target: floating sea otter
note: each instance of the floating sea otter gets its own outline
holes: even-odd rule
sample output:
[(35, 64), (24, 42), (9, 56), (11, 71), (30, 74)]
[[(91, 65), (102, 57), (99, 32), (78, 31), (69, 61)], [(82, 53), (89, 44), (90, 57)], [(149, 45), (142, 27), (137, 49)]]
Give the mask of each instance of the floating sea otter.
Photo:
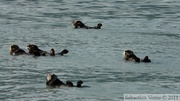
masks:
[(75, 28), (79, 28), (92, 29), (101, 29), (102, 25), (103, 24), (99, 23), (95, 26), (93, 27), (86, 26), (83, 22), (82, 24), (82, 21), (78, 20), (76, 20), (72, 22), (72, 24), (74, 27)]
[(137, 62), (137, 63), (142, 62), (151, 62), (151, 60), (147, 57), (149, 56), (145, 56), (145, 58), (141, 60), (141, 59), (134, 54), (133, 51), (129, 50), (124, 50), (123, 54), (123, 58), (126, 62), (126, 60)]
[(47, 53), (49, 53), (38, 48), (38, 46), (33, 44), (29, 44), (27, 47), (27, 48), (29, 51), (29, 53), (34, 55), (35, 56), (46, 56)]
[[(27, 47), (27, 48), (29, 51), (29, 53), (34, 55), (35, 56), (47, 56), (45, 55), (55, 56), (55, 50), (52, 48), (50, 51), (50, 53), (47, 52), (38, 48), (38, 46), (33, 44), (29, 44)], [(69, 51), (66, 49), (65, 49), (59, 53), (56, 53), (56, 55), (59, 55), (63, 56), (63, 55), (68, 53)]]
[(10, 55), (17, 55), (28, 54), (22, 49), (18, 47), (20, 46), (17, 45), (11, 44), (9, 50)]
[(137, 57), (133, 52), (134, 51), (129, 50), (125, 50), (123, 53), (123, 59), (126, 60), (137, 62), (140, 62), (140, 58)]
[(63, 86), (74, 87), (81, 87), (81, 84), (83, 84), (83, 81), (79, 80), (81, 81), (78, 81), (76, 86), (74, 86), (72, 82), (70, 81), (66, 81), (66, 83), (64, 83), (60, 80), (59, 80), (55, 74), (48, 74), (46, 80), (46, 85), (52, 87), (58, 87)]

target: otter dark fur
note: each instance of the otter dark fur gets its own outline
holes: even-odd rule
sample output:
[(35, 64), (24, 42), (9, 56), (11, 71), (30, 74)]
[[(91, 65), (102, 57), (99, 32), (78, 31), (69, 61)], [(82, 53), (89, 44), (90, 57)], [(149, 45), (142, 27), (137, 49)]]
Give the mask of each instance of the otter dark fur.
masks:
[(49, 53), (38, 48), (38, 46), (33, 44), (29, 44), (27, 47), (27, 48), (29, 51), (29, 53), (34, 55), (35, 56), (45, 56)]
[(149, 56), (145, 56), (145, 58), (143, 59), (141, 59), (134, 54), (133, 51), (129, 50), (125, 50), (123, 53), (123, 58), (126, 62), (128, 60), (129, 61), (133, 61), (137, 63), (142, 62), (151, 62), (151, 60), (147, 57)]
[(134, 51), (129, 50), (125, 50), (123, 53), (123, 59), (126, 60), (133, 61), (139, 63), (140, 62), (140, 58), (137, 57), (133, 52)]
[(65, 84), (61, 81), (59, 80), (55, 74), (48, 74), (46, 80), (46, 85), (49, 86), (55, 87), (64, 86)]
[(17, 45), (11, 44), (9, 50), (10, 55), (17, 55), (28, 54), (22, 49), (18, 47), (20, 46)]
[(82, 21), (78, 20), (74, 20), (72, 23), (72, 24), (74, 27), (75, 28), (79, 28), (92, 29), (101, 29), (102, 25), (103, 24), (99, 23), (95, 26), (93, 27), (86, 26)]
[(81, 87), (81, 83), (82, 85), (83, 83), (81, 80), (77, 82), (77, 85), (75, 86), (73, 84), (71, 81), (66, 81), (66, 83), (64, 83), (60, 80), (59, 80), (55, 74), (48, 74), (46, 80), (46, 85), (52, 87), (57, 87), (64, 86), (71, 87)]
[(39, 49), (37, 45), (31, 44), (27, 45), (28, 53), (27, 53), (22, 49), (18, 47), (20, 46), (13, 44), (11, 44), (9, 50), (10, 55), (19, 55), (24, 54), (38, 56), (44, 56), (48, 55), (52, 56), (59, 55), (64, 56), (62, 55), (66, 54), (70, 52), (66, 49), (65, 49), (60, 52), (55, 54), (55, 50), (53, 48), (49, 51), (51, 52), (49, 53), (43, 50)]

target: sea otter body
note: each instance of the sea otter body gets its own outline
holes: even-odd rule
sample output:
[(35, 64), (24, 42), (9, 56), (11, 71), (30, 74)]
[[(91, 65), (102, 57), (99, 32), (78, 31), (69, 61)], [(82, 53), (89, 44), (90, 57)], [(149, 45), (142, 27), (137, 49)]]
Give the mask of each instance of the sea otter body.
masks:
[(64, 86), (65, 84), (61, 81), (59, 80), (55, 74), (48, 74), (47, 77), (46, 81), (46, 85), (49, 86), (55, 87)]
[(103, 24), (99, 23), (95, 26), (93, 27), (86, 26), (83, 22), (82, 24), (82, 21), (78, 20), (76, 20), (72, 22), (72, 24), (74, 27), (75, 28), (79, 28), (92, 29), (101, 29), (102, 25)]
[(139, 63), (140, 62), (140, 58), (137, 57), (133, 52), (134, 51), (129, 50), (125, 50), (123, 53), (123, 59), (126, 60), (133, 61)]
[(59, 80), (55, 74), (48, 74), (46, 80), (46, 85), (52, 87), (57, 87), (64, 86), (71, 87), (81, 87), (81, 83), (82, 85), (83, 83), (81, 80), (77, 82), (77, 85), (75, 86), (73, 84), (71, 81), (66, 81), (66, 84), (64, 83), (60, 80)]
[(133, 51), (129, 50), (124, 50), (123, 55), (123, 59), (126, 61), (131, 61), (139, 63), (139, 62), (143, 62), (147, 63), (151, 62), (151, 61), (148, 56), (145, 56), (144, 59), (141, 59), (134, 54)]
[(86, 28), (88, 26), (85, 26), (85, 24), (78, 20), (76, 20), (72, 22), (72, 24), (74, 27), (75, 28)]
[(55, 50), (53, 48), (49, 51), (51, 52), (49, 53), (46, 51), (39, 49), (37, 45), (31, 44), (30, 43), (27, 47), (27, 48), (29, 51), (29, 53), (34, 55), (35, 56), (44, 56), (48, 55), (52, 56), (59, 55), (63, 56), (63, 55), (68, 53), (69, 51), (66, 49), (64, 49), (64, 50), (60, 52), (55, 54)]
[(46, 56), (47, 52), (42, 50), (38, 48), (38, 46), (33, 44), (29, 44), (27, 47), (27, 48), (29, 51), (29, 53), (34, 55), (35, 56)]
[(11, 44), (9, 50), (10, 55), (17, 55), (28, 54), (22, 49), (18, 47), (20, 46), (17, 45)]

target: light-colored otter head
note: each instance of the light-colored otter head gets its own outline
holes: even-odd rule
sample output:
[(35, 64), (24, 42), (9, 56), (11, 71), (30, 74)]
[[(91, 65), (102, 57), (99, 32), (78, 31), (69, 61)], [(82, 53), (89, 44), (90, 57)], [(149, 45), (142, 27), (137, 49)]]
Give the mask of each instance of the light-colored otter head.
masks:
[(10, 49), (10, 51), (14, 51), (20, 48), (19, 47), (18, 45), (11, 44), (10, 47), (9, 51)]
[(11, 44), (9, 50), (10, 54), (13, 55), (13, 53), (17, 51), (19, 48), (19, 46), (17, 45)]
[(124, 59), (129, 58), (127, 57), (131, 55), (134, 54), (133, 51), (129, 50), (124, 50), (123, 53), (123, 57)]
[(75, 28), (81, 28), (85, 27), (84, 23), (83, 23), (79, 20), (74, 20), (72, 23), (72, 24), (74, 27)]
[(58, 79), (56, 75), (54, 74), (48, 74), (46, 80), (49, 81), (56, 81), (54, 80)]

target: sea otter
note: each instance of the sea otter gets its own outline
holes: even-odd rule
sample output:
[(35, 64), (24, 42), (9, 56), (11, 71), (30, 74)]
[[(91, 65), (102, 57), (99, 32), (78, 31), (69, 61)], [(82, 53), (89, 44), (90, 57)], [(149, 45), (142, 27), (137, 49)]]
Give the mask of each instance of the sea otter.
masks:
[(29, 44), (27, 47), (27, 48), (29, 51), (29, 53), (34, 55), (35, 56), (47, 56), (45, 55), (49, 53), (38, 48), (38, 46), (33, 44)]
[(86, 25), (79, 20), (74, 20), (72, 23), (72, 24), (74, 27), (75, 28), (86, 28), (88, 26), (84, 26)]
[(123, 59), (126, 60), (133, 61), (139, 63), (140, 62), (140, 58), (137, 57), (133, 52), (134, 51), (128, 50), (124, 50), (123, 55)]
[(17, 45), (11, 44), (9, 50), (10, 55), (17, 55), (28, 54), (22, 49), (18, 47), (20, 46)]
[(93, 27), (86, 26), (83, 22), (82, 24), (82, 21), (78, 20), (74, 20), (72, 23), (72, 24), (74, 27), (75, 28), (79, 28), (92, 29), (101, 29), (102, 25), (103, 24), (99, 23), (95, 26)]
[(64, 49), (64, 50), (60, 52), (55, 54), (55, 50), (53, 48), (49, 51), (51, 52), (49, 53), (46, 51), (39, 49), (37, 45), (31, 44), (30, 43), (27, 47), (27, 48), (29, 51), (29, 53), (34, 55), (35, 56), (44, 56), (48, 55), (52, 56), (59, 55), (63, 56), (63, 55), (68, 53), (69, 51), (66, 49)]
[(60, 80), (59, 80), (55, 74), (48, 74), (46, 80), (46, 85), (52, 87), (57, 87), (64, 86), (71, 87), (81, 87), (81, 83), (82, 85), (83, 83), (81, 80), (77, 82), (77, 85), (75, 86), (73, 84), (71, 81), (66, 81), (66, 83), (64, 83)]
[(62, 57), (65, 53), (66, 54), (70, 52), (66, 49), (64, 49), (64, 50), (60, 52), (55, 54), (55, 50), (52, 48), (50, 51), (50, 56), (61, 55)]

